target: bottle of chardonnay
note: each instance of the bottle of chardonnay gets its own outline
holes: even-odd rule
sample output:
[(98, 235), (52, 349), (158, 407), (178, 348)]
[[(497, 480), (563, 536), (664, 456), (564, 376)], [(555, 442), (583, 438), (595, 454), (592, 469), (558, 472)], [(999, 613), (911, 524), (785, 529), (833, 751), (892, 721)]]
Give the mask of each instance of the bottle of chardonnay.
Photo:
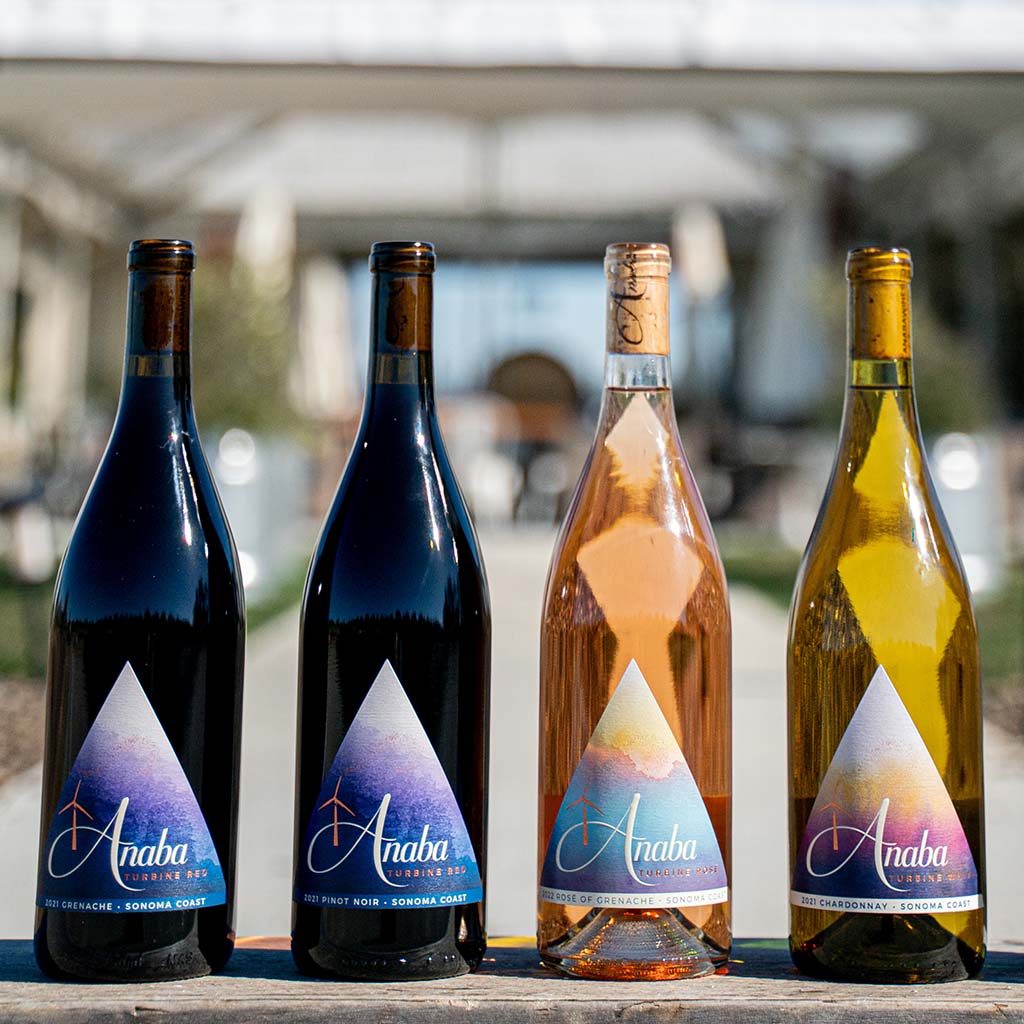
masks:
[(191, 242), (171, 240), (133, 241), (128, 254), (129, 280), (126, 361), (120, 402), (110, 441), (79, 515), (57, 579), (49, 642), (46, 730), (35, 948), (40, 967), (54, 977), (115, 981), (167, 980), (206, 974), (225, 965), (233, 948), (233, 905), (244, 636), (243, 596), (233, 543), (199, 440), (190, 392)]
[(912, 382), (910, 318), (911, 255), (904, 249), (863, 248), (849, 253), (849, 377), (839, 445), (831, 480), (803, 560), (792, 602), (788, 662), (792, 956), (799, 969), (817, 976), (871, 982), (926, 982), (968, 978), (980, 971), (985, 953), (982, 746), (977, 632), (964, 573), (934, 493), (923, 451)]
[(432, 360), (432, 246), (421, 242), (376, 242), (370, 256), (373, 285), (369, 376), (360, 430), (312, 559), (304, 597), (300, 638), (298, 767), (292, 952), (299, 968), (309, 974), (357, 979), (425, 979), (459, 975), (477, 966), (485, 949), (482, 885), (486, 846), (486, 778), (488, 764), (490, 621), (488, 592), (478, 545), (442, 441), (434, 403)]
[(553, 556), (546, 587), (541, 652), (539, 949), (544, 963), (566, 974), (592, 978), (661, 979), (704, 975), (726, 960), (730, 948), (731, 704), (730, 618), (724, 574), (708, 518), (684, 455), (676, 423), (669, 374), (669, 250), (662, 244), (609, 245), (604, 263), (608, 280), (605, 387), (597, 432)]

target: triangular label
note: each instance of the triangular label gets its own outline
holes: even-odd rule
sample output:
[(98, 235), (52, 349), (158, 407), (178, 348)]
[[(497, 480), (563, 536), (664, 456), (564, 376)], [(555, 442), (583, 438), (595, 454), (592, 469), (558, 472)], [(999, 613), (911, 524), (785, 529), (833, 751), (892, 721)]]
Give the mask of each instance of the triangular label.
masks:
[(811, 811), (797, 855), (790, 903), (807, 908), (867, 913), (935, 913), (976, 909), (982, 905), (977, 869), (962, 824), (927, 747), (884, 668), (879, 666), (859, 703), (836, 750)]
[(597, 907), (675, 907), (714, 904), (728, 900), (728, 883), (719, 844), (706, 808), (689, 767), (648, 684), (635, 661), (630, 661), (595, 729), (571, 779), (550, 835), (540, 881), (540, 899), (561, 904)]
[(40, 866), (37, 905), (48, 909), (103, 912), (146, 912), (200, 908), (226, 903), (225, 881), (213, 840), (185, 773), (131, 665), (126, 663), (90, 728), (62, 790), (48, 832)]
[(446, 906), (478, 902), (482, 899), (481, 878), (469, 835), (453, 792), (435, 752), (390, 662), (385, 661), (342, 741), (325, 779), (299, 849), (294, 900), (305, 905), (368, 908), (406, 908)]

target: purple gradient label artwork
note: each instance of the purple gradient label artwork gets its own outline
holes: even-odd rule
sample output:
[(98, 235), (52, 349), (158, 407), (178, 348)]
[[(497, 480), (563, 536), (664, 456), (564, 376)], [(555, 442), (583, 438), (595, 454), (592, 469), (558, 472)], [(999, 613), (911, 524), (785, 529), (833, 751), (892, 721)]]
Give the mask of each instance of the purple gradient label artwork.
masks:
[(126, 663), (91, 727), (62, 790), (49, 830), (40, 867), (36, 905), (44, 908), (80, 912), (146, 912), (196, 909), (226, 902), (225, 880), (209, 830), (183, 769), (132, 667)]
[(312, 906), (380, 909), (454, 906), (482, 901), (482, 883), (472, 844), (458, 805), (439, 760), (390, 662), (385, 661), (342, 741), (325, 778), (301, 845), (293, 897), (296, 902)]
[(977, 870), (961, 822), (927, 747), (884, 668), (879, 666), (847, 727), (821, 785), (800, 845), (793, 876), (791, 904), (803, 907), (859, 913), (936, 913), (975, 909), (983, 905)]
[(728, 900), (728, 883), (720, 848), (702, 797), (668, 723), (636, 662), (631, 661), (601, 716), (566, 791), (548, 843), (540, 881), (540, 899), (565, 905), (630, 908), (695, 906), (719, 903)]

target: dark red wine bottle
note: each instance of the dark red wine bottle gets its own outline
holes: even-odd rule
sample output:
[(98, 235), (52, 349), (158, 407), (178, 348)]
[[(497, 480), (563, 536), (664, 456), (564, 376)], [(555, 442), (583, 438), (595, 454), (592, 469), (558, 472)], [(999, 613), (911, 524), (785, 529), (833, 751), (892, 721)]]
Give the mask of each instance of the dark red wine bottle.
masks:
[(190, 382), (191, 242), (147, 239), (130, 245), (126, 358), (121, 398), (110, 440), (78, 518), (57, 579), (49, 642), (45, 751), (35, 949), (40, 967), (54, 977), (115, 981), (167, 980), (206, 974), (223, 966), (231, 955), (244, 639), (244, 604), (234, 545), (198, 438)]
[(295, 879), (292, 948), (297, 965), (308, 974), (362, 979), (434, 978), (456, 975), (476, 967), (485, 949), (482, 894), (485, 853), (490, 634), (489, 600), (479, 548), (441, 438), (433, 396), (431, 333), (433, 247), (424, 243), (377, 243), (372, 248), (373, 296), (369, 376), (362, 421), (347, 467), (322, 529), (307, 580), (301, 625)]

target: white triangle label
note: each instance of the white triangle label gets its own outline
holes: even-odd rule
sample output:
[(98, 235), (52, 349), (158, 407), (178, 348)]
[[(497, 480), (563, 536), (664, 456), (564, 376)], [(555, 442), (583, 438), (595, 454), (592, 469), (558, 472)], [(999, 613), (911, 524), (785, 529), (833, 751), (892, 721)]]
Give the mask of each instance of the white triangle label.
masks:
[(147, 912), (198, 908), (226, 903), (225, 880), (211, 835), (184, 771), (131, 665), (126, 663), (88, 732), (62, 790), (48, 831), (40, 871), (36, 905), (49, 909), (92, 912)]
[(300, 847), (294, 892), (295, 901), (306, 905), (369, 908), (409, 908), (447, 906), (479, 902), (482, 898), (482, 883), (473, 847), (454, 793), (433, 748), (390, 662), (385, 661), (355, 716), (326, 775)]
[(703, 800), (670, 727), (635, 660), (630, 662), (597, 724), (566, 791), (549, 840), (540, 881), (540, 899), (567, 905), (602, 907), (676, 907), (715, 904), (728, 900), (728, 883), (719, 844)]
[(956, 810), (923, 739), (884, 668), (879, 666), (861, 699), (836, 750), (811, 811), (796, 858), (791, 895), (792, 905), (845, 912), (925, 914), (976, 909), (983, 903), (975, 861)]

